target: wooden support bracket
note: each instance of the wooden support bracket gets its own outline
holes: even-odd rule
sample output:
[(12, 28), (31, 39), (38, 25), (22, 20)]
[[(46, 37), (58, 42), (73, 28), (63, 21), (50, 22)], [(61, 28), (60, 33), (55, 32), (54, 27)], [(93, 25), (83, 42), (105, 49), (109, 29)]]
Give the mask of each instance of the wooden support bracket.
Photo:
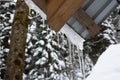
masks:
[(89, 31), (92, 37), (94, 37), (99, 33), (100, 33), (101, 28), (97, 25), (89, 15), (81, 8), (75, 13), (75, 15), (74, 16), (79, 23)]

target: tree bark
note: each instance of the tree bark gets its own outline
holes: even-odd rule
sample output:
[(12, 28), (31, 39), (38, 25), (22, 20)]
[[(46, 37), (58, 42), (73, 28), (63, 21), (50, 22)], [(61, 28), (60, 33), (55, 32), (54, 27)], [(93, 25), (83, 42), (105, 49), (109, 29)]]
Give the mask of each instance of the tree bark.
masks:
[(25, 0), (17, 0), (16, 6), (16, 10), (13, 23), (12, 28), (10, 43), (10, 51), (7, 58), (7, 63), (6, 76), (6, 80), (22, 80), (22, 75), (24, 71), (25, 63), (24, 58), (25, 60), (25, 51), (26, 41), (28, 26), (29, 21), (28, 17), (29, 13), (29, 9), (25, 2), (23, 1)]

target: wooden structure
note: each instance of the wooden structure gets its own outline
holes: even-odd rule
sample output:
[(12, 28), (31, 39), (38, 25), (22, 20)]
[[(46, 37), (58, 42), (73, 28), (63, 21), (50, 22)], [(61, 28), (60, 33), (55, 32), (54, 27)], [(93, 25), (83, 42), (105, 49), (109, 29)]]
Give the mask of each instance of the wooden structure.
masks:
[(68, 25), (73, 29), (80, 35), (85, 39), (87, 39), (91, 37), (95, 37), (99, 32), (100, 34), (100, 30), (101, 28), (99, 27), (101, 23), (110, 13), (118, 4), (116, 0), (33, 0), (34, 3), (46, 13), (47, 17), (47, 21), (48, 25), (50, 25), (55, 31), (59, 31), (66, 23)]
[[(82, 13), (79, 13), (79, 16), (80, 16), (86, 19), (83, 19), (81, 18), (81, 21), (83, 21), (83, 22), (77, 21), (75, 17), (71, 17), (68, 21), (67, 24), (69, 24), (69, 26), (70, 26), (81, 36), (85, 39), (87, 39), (91, 37), (95, 37), (93, 36), (96, 35), (98, 33), (101, 23), (108, 17), (112, 10), (116, 8), (118, 4), (116, 0), (87, 0), (83, 3), (82, 8), (81, 12), (80, 9), (78, 11)], [(89, 19), (89, 21), (87, 17), (91, 17)], [(86, 13), (86, 17), (84, 16)], [(94, 23), (93, 25), (92, 23), (93, 21)], [(98, 28), (93, 27), (95, 26)], [(84, 14), (83, 12), (84, 10)], [(77, 17), (79, 18), (80, 18), (80, 17)], [(91, 26), (90, 24), (91, 23)]]

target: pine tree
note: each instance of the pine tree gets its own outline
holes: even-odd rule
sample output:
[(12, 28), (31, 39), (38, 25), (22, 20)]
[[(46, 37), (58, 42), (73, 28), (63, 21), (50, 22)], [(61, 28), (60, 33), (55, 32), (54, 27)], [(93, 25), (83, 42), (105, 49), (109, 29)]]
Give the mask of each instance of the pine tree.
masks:
[(13, 2), (4, 1), (0, 1), (0, 79), (4, 79), (5, 77), (6, 63), (6, 58), (8, 54), (10, 46), (10, 39), (11, 27), (12, 23), (13, 15), (15, 11), (15, 3)]
[[(28, 46), (26, 50), (26, 67), (25, 74), (28, 76), (25, 78), (29, 78), (30, 80), (37, 79), (44, 79), (42, 80), (46, 79), (44, 78), (53, 80), (55, 79), (56, 80), (62, 72), (62, 71), (65, 67), (64, 60), (64, 58), (68, 56), (68, 50), (65, 50), (69, 47), (66, 45), (68, 45), (66, 37), (60, 33), (57, 33), (51, 29), (46, 25), (45, 26), (42, 22), (43, 20), (40, 16), (36, 18), (29, 27), (29, 30), (27, 42), (28, 43), (27, 46)], [(59, 64), (62, 63), (64, 64)]]
[[(44, 20), (33, 10), (32, 9), (29, 18), (31, 19), (31, 23), (29, 24), (27, 36), (28, 36), (27, 38), (26, 55), (25, 53), (26, 58), (25, 62), (26, 62), (25, 70), (23, 78), (23, 80), (42, 80), (46, 79), (51, 80), (66, 80), (64, 79), (82, 80), (83, 76), (83, 73), (86, 77), (88, 75), (92, 65), (87, 55), (81, 56), (80, 58), (81, 51), (78, 47), (70, 42), (64, 34), (55, 32), (55, 31), (50, 28), (50, 27), (43, 23)], [(4, 8), (1, 8), (2, 10), (0, 14), (4, 14), (0, 16), (0, 22), (1, 20), (0, 26), (1, 24), (0, 31), (1, 29), (0, 38), (0, 50), (1, 48), (0, 55), (0, 64), (2, 64), (0, 67), (1, 68), (2, 78), (3, 80), (5, 79), (6, 61), (6, 57), (8, 54), (10, 46), (10, 39), (11, 27), (14, 11), (15, 13), (15, 3), (11, 2), (1, 2), (1, 7), (4, 6)], [(81, 64), (81, 59), (83, 58), (85, 62), (84, 64), (85, 65)], [(6, 17), (10, 17), (9, 16), (11, 17), (8, 20)], [(7, 16), (5, 17), (3, 15), (6, 15)], [(85, 67), (81, 67), (82, 65)], [(82, 68), (86, 67), (85, 68), (85, 69)], [(7, 7), (6, 5), (7, 3)], [(85, 75), (84, 73), (85, 71)], [(6, 23), (8, 24), (5, 24)]]
[(96, 37), (85, 41), (84, 44), (84, 54), (88, 54), (92, 60), (93, 62), (93, 64), (95, 64), (99, 56), (107, 49), (109, 45), (114, 44), (116, 44), (118, 42), (116, 38), (116, 29), (114, 25), (115, 25), (115, 21), (114, 18), (115, 20), (118, 14), (116, 8), (105, 21), (101, 24), (101, 29), (102, 27), (101, 33)]

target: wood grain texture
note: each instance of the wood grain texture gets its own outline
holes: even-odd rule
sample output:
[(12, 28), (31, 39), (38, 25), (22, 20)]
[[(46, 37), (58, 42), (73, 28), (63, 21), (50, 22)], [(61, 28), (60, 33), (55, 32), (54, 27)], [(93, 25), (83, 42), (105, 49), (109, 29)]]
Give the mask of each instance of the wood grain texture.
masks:
[(58, 31), (63, 27), (61, 26), (65, 26), (64, 25), (68, 20), (81, 6), (84, 1), (85, 0), (65, 0), (63, 4), (62, 4), (54, 15), (48, 19), (47, 23), (56, 31)]
[(99, 33), (100, 33), (101, 28), (97, 25), (89, 15), (81, 8), (75, 13), (75, 15), (74, 16), (79, 23), (80, 24), (87, 29), (90, 33), (92, 37), (94, 37)]
[(46, 13), (46, 0), (32, 0), (38, 7)]
[(7, 64), (6, 75), (6, 79), (4, 80), (22, 80), (22, 76), (24, 71), (25, 65), (25, 51), (26, 41), (28, 26), (29, 21), (28, 17), (29, 13), (29, 9), (25, 2), (20, 0), (17, 0), (16, 9), (16, 10), (13, 23), (12, 28), (12, 30), (10, 40), (10, 51), (7, 58)]
[(56, 14), (56, 13), (65, 1), (66, 0), (46, 0), (46, 9), (47, 19), (49, 19)]

